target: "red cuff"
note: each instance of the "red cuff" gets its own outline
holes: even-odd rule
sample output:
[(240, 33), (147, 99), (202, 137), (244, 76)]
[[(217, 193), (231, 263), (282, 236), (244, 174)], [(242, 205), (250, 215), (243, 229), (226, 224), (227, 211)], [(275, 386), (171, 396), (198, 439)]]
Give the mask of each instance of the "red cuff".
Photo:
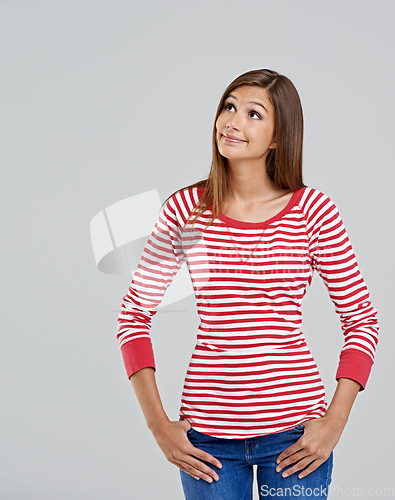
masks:
[(351, 379), (357, 381), (361, 386), (359, 393), (364, 390), (373, 364), (372, 358), (365, 353), (356, 349), (351, 348), (341, 352), (339, 363), (335, 378), (337, 380), (342, 377)]
[(156, 372), (156, 368), (151, 340), (146, 337), (141, 337), (124, 343), (121, 347), (121, 351), (128, 378), (137, 371), (145, 367), (153, 367)]

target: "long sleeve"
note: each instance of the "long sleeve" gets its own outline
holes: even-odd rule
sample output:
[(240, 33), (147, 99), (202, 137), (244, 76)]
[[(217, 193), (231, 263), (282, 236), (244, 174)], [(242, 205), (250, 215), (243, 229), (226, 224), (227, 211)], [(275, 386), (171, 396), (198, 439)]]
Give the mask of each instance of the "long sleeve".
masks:
[(154, 354), (150, 336), (151, 320), (156, 313), (165, 293), (185, 259), (181, 242), (180, 232), (172, 197), (166, 203), (163, 207), (145, 246), (137, 268), (133, 275), (128, 291), (122, 301), (120, 314), (118, 318), (118, 329), (117, 338), (119, 342), (128, 379), (136, 371), (146, 367), (153, 367), (156, 372)]
[(344, 344), (340, 352), (338, 369), (335, 376), (337, 380), (342, 377), (349, 378), (359, 382), (361, 386), (360, 391), (364, 391), (375, 357), (375, 353), (378, 340), (379, 325), (377, 318), (377, 311), (372, 305), (367, 287), (361, 274), (354, 251), (337, 207), (328, 196), (323, 195), (317, 203), (315, 212), (316, 230), (312, 238), (312, 268), (316, 270), (325, 283), (336, 311), (340, 316), (341, 327), (344, 338)]

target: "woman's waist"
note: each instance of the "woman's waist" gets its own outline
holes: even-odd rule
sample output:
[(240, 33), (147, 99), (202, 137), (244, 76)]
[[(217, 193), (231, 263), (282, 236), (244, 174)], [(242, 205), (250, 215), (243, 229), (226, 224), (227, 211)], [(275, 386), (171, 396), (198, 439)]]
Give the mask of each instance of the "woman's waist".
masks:
[(303, 333), (299, 331), (287, 336), (282, 335), (277, 337), (273, 336), (239, 336), (203, 335), (198, 334), (195, 349), (203, 349), (220, 353), (229, 352), (234, 354), (239, 353), (258, 354), (272, 352), (279, 352), (284, 353), (288, 350), (293, 351), (306, 351), (310, 352)]

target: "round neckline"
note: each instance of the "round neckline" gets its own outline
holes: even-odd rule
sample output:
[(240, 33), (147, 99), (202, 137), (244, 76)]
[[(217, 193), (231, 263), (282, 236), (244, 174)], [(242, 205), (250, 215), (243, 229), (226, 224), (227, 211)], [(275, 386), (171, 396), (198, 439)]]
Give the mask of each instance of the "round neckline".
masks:
[[(231, 218), (227, 216), (221, 212), (218, 213), (218, 218), (228, 225), (234, 227), (238, 228), (251, 229), (256, 229), (263, 228), (267, 226), (273, 222), (279, 220), (295, 206), (300, 200), (305, 189), (303, 186), (301, 189), (295, 190), (287, 205), (279, 212), (265, 221), (257, 222), (243, 221)], [(198, 190), (202, 191), (206, 188), (202, 187), (199, 187)]]

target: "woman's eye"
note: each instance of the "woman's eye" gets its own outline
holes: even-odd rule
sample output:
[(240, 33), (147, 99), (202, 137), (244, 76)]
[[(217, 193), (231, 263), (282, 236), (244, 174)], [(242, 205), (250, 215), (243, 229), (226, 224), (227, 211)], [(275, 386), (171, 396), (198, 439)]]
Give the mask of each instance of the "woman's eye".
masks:
[(224, 105), (224, 109), (227, 110), (228, 110), (229, 105), (230, 106), (234, 106), (232, 105), (234, 104), (228, 103)]
[(257, 112), (253, 111), (252, 110), (250, 114), (255, 114), (258, 118), (259, 120), (261, 118), (259, 114)]

